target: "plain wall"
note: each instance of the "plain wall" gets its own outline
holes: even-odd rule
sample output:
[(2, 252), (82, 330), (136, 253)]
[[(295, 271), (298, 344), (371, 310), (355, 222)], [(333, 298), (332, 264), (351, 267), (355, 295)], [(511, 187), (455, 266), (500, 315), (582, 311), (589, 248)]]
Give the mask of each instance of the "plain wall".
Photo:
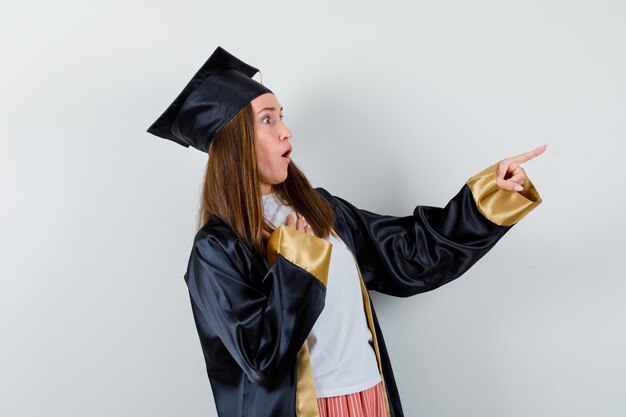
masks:
[(503, 158), (548, 144), (545, 154), (523, 165), (544, 200), (463, 277), (435, 291), (403, 299), (373, 293), (406, 416), (450, 417), (553, 416), (623, 416), (626, 412), (625, 297), (623, 167), (626, 132), (626, 5), (619, 1), (490, 1), (284, 2), (128, 1), (95, 2), (43, 1), (5, 3), (0, 6), (1, 88), (0, 213), (0, 415), (9, 417), (128, 416), (215, 416), (215, 408), (183, 278), (195, 229), (196, 213), (206, 154), (153, 136), (145, 132), (218, 45), (262, 70), (263, 82), (273, 90), (284, 107), (285, 121), (293, 132), (293, 157), (313, 183), (369, 211), (400, 216), (411, 214), (416, 205), (444, 206), (473, 174)]

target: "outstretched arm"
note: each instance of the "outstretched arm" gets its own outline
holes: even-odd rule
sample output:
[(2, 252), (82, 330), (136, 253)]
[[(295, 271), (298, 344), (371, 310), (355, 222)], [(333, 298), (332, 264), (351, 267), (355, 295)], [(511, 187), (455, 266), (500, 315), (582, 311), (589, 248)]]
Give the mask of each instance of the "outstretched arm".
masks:
[[(517, 222), (542, 202), (531, 180), (520, 169), (519, 164), (543, 152), (544, 146), (530, 153), (502, 160), (470, 178), (455, 197), (444, 207), (416, 206), (412, 215), (401, 217), (382, 215), (358, 208), (340, 197), (333, 196), (336, 212), (342, 216), (354, 243), (356, 256), (364, 280), (368, 289), (391, 295), (404, 297), (435, 289), (462, 275), (493, 247), (502, 236)], [(523, 191), (511, 191), (505, 187), (513, 187), (523, 183)]]

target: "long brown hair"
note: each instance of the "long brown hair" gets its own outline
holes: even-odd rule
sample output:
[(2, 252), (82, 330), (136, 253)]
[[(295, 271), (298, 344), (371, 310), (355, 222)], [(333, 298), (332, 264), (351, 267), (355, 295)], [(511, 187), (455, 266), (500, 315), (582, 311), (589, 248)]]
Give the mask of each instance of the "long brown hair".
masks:
[[(254, 144), (254, 126), (252, 106), (250, 102), (224, 126), (214, 137), (209, 147), (208, 160), (204, 176), (198, 221), (198, 228), (203, 227), (214, 214), (225, 223), (254, 251), (261, 256), (265, 256), (265, 244), (261, 230), (273, 231), (272, 227), (265, 222), (262, 207), (260, 181)], [(305, 217), (316, 236), (327, 237), (335, 221), (335, 213), (328, 202), (316, 192), (304, 174), (293, 161), (289, 162), (287, 180), (271, 187), (278, 199), (294, 208), (296, 212)]]

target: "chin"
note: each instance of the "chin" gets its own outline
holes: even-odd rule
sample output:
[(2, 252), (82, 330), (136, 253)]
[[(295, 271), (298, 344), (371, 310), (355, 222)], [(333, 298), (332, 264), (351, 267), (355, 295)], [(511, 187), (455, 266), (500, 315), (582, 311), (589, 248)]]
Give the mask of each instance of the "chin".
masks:
[(287, 179), (288, 175), (286, 173), (282, 178), (278, 179), (279, 180), (275, 183), (278, 184), (282, 183)]

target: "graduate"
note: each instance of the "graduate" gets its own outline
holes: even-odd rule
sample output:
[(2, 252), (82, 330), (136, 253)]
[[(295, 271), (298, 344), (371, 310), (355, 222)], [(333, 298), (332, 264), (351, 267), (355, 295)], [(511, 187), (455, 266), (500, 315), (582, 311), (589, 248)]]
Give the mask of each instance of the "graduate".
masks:
[(358, 207), (321, 187), (314, 188), (290, 156), (292, 131), (284, 124), (280, 100), (264, 85), (251, 78), (259, 71), (218, 46), (171, 104), (147, 131), (187, 147), (191, 146), (208, 154), (201, 199), (199, 227), (193, 241), (184, 277), (219, 417), (403, 417), (402, 407), (382, 333), (368, 291), (374, 291), (398, 297), (406, 297), (433, 290), (461, 276), (496, 244), (508, 230), (542, 202), (521, 164), (543, 153), (545, 146), (497, 162), (468, 179), (444, 208), (417, 205), (411, 214), (400, 217), (377, 214)]

